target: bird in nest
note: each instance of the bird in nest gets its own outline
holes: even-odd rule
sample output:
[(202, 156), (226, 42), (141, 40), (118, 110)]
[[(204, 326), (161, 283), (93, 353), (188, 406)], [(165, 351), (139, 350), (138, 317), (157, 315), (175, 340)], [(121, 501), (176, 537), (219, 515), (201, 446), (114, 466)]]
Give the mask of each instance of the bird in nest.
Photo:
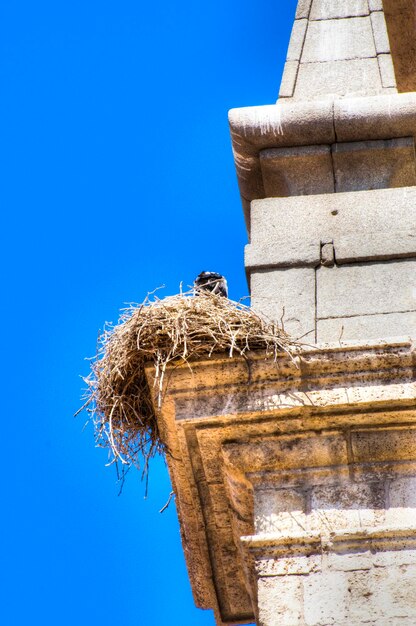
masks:
[(195, 278), (194, 285), (195, 295), (199, 295), (199, 292), (204, 291), (208, 291), (222, 296), (228, 298), (228, 287), (226, 279), (220, 274), (215, 272), (203, 271)]

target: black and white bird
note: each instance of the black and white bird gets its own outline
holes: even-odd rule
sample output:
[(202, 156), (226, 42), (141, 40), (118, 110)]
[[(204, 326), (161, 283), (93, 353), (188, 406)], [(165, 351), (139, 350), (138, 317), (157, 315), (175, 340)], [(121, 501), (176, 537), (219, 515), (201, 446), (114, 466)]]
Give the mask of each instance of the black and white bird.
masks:
[(198, 295), (198, 292), (203, 291), (208, 291), (222, 296), (228, 298), (228, 287), (226, 279), (220, 274), (215, 272), (203, 271), (196, 278), (194, 282), (195, 295)]

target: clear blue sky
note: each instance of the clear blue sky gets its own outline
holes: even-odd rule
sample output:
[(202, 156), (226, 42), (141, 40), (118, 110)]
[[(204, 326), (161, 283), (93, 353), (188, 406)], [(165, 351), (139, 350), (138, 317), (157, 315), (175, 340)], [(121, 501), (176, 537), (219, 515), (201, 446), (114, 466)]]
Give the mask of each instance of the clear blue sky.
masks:
[(223, 272), (228, 278), (232, 299), (247, 295), (243, 259), (246, 234), (234, 170), (226, 115), (230, 107), (273, 103), (276, 98), (296, 1), (225, 0), (143, 3), (138, 0), (48, 0), (17, 0), (0, 4), (1, 163), (3, 300), (2, 313), (2, 478), (0, 622), (3, 626), (90, 626), (118, 624), (125, 626), (213, 626), (213, 614), (194, 608), (181, 548), (174, 505), (159, 515), (171, 489), (163, 461), (153, 462), (148, 500), (138, 474), (132, 472), (120, 498), (113, 468), (105, 468), (106, 453), (95, 448), (91, 427), (82, 432), (83, 418), (73, 419), (88, 366), (83, 357), (94, 355), (97, 333), (106, 320), (116, 320), (122, 303), (142, 300), (147, 292), (164, 282), (167, 294), (176, 293), (181, 280), (187, 286), (202, 269)]

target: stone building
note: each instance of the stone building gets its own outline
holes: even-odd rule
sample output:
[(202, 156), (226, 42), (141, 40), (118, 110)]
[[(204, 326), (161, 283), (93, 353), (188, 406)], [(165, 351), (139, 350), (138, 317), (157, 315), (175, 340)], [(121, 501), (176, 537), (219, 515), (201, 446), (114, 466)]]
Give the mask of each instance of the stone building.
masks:
[(414, 0), (299, 0), (278, 101), (275, 105), (231, 110), (230, 123), (235, 161), (249, 237), (245, 260), (253, 307), (268, 317), (283, 321), (287, 331), (309, 344), (301, 358), (279, 357), (278, 368), (260, 355), (253, 357), (250, 375), (243, 360), (214, 358), (173, 370), (162, 413), (162, 429), (172, 454), (168, 460), (175, 490), (185, 553), (196, 604), (214, 610), (218, 625), (256, 623), (260, 626), (416, 625), (416, 352), (411, 338), (416, 336), (416, 169), (414, 139), (416, 130), (416, 18)]

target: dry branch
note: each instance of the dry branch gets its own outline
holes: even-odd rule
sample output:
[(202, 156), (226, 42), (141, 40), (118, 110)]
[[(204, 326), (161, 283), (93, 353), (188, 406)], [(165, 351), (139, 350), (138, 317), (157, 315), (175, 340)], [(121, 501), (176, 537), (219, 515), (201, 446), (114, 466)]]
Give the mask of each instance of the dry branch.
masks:
[[(267, 322), (246, 306), (206, 291), (195, 297), (191, 292), (152, 301), (148, 298), (140, 305), (133, 305), (123, 311), (118, 325), (106, 328), (99, 340), (99, 349), (88, 379), (87, 402), (95, 428), (95, 437), (98, 445), (109, 448), (113, 462), (139, 466), (144, 458), (144, 467), (146, 471), (149, 459), (157, 453), (165, 451), (159, 434), (157, 416), (161, 404), (164, 379), (167, 366), (175, 362), (186, 362), (220, 353), (227, 353), (231, 359), (235, 355), (247, 356), (250, 351), (263, 350), (269, 358), (275, 359), (283, 351), (291, 351), (296, 345), (283, 330), (273, 323)], [(153, 361), (155, 369), (156, 390), (149, 389), (145, 374), (145, 366)]]

